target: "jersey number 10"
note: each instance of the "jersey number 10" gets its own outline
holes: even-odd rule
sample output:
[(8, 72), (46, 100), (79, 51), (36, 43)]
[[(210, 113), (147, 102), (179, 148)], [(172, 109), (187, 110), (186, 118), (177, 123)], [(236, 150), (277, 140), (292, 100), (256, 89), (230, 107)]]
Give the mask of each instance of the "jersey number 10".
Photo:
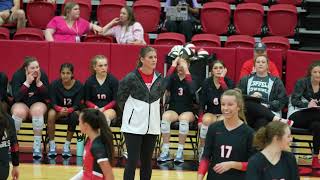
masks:
[(221, 145), (220, 150), (221, 148), (221, 157), (224, 158), (229, 158), (231, 154), (232, 148), (232, 146), (225, 145)]

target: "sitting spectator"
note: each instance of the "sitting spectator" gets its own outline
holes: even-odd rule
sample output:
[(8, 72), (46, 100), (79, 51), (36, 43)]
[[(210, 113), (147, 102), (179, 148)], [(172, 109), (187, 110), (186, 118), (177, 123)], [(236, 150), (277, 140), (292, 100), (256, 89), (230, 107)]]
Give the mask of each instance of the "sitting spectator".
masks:
[(165, 26), (167, 30), (167, 31), (172, 32), (180, 33), (185, 35), (187, 43), (188, 42), (190, 42), (193, 34), (194, 25), (199, 21), (196, 17), (199, 15), (199, 10), (200, 6), (197, 1), (198, 0), (166, 0), (165, 11), (167, 11), (168, 7), (173, 6), (181, 5), (182, 6), (186, 6), (188, 10), (188, 19), (186, 20), (178, 21), (174, 21), (167, 19), (166, 18)]
[(48, 112), (47, 133), (49, 137), (49, 148), (48, 157), (54, 157), (57, 155), (56, 150), (56, 145), (54, 140), (55, 134), (55, 125), (57, 119), (61, 119), (68, 124), (67, 135), (66, 140), (63, 147), (62, 154), (63, 157), (70, 157), (72, 156), (70, 148), (70, 144), (78, 122), (80, 108), (81, 102), (83, 99), (83, 87), (80, 81), (74, 79), (74, 69), (73, 65), (68, 63), (63, 63), (60, 68), (60, 78), (56, 80), (51, 83), (49, 89), (49, 93), (51, 101), (51, 108)]
[(131, 8), (127, 6), (125, 6), (121, 9), (120, 13), (120, 17), (115, 18), (110, 22), (106, 25), (103, 28), (102, 34), (106, 36), (106, 35), (110, 35), (114, 36), (119, 44), (139, 44), (143, 45), (147, 43), (145, 42), (144, 37), (144, 31), (142, 25), (138, 22), (135, 21), (135, 18), (133, 12)]
[(220, 101), (221, 96), (225, 90), (234, 88), (234, 84), (232, 80), (226, 77), (227, 69), (224, 63), (218, 59), (212, 63), (211, 76), (204, 81), (202, 85), (202, 88), (200, 96), (200, 110), (199, 115), (198, 122), (200, 133), (199, 159), (201, 159), (205, 143), (205, 139), (207, 134), (208, 128), (210, 125), (218, 120), (223, 120)]
[(92, 30), (96, 32), (101, 32), (102, 28), (99, 26), (91, 23), (84, 19), (80, 17), (80, 9), (78, 4), (74, 2), (67, 2), (64, 8), (63, 16), (57, 16), (55, 17), (48, 23), (47, 28), (45, 31), (45, 37), (47, 41), (66, 42), (80, 42), (81, 36), (82, 36)]
[(29, 116), (32, 120), (32, 125), (34, 133), (33, 153), (33, 157), (37, 159), (42, 157), (41, 146), (42, 135), (42, 131), (44, 126), (44, 117), (47, 111), (47, 107), (45, 103), (48, 101), (48, 78), (45, 72), (40, 69), (39, 63), (37, 59), (33, 57), (25, 57), (24, 63), (22, 67), (13, 74), (12, 81), (12, 91), (15, 104), (11, 107), (12, 117), (14, 119), (16, 131), (19, 131), (23, 120), (26, 120)]
[(293, 92), (291, 96), (291, 104), (289, 104), (288, 113), (288, 117), (294, 121), (294, 127), (310, 129), (312, 133), (313, 137), (313, 152), (312, 167), (320, 170), (320, 165), (318, 157), (319, 153), (320, 143), (320, 107), (319, 109), (320, 103), (320, 61), (317, 61), (312, 64), (309, 67), (307, 76), (297, 81)]
[[(265, 44), (260, 42), (259, 42), (255, 44), (254, 52), (254, 56), (253, 59), (246, 60), (243, 64), (240, 71), (240, 75), (239, 79), (243, 79), (242, 78), (255, 72), (256, 70), (254, 67), (254, 59), (258, 56), (267, 56), (267, 48)], [(276, 77), (280, 77), (279, 71), (274, 63), (275, 62), (269, 61), (269, 67), (268, 72), (269, 70), (270, 74)]]
[(116, 106), (116, 96), (118, 88), (118, 80), (110, 73), (109, 68), (108, 61), (106, 57), (102, 55), (97, 55), (92, 58), (90, 66), (92, 74), (86, 81), (84, 86), (85, 98), (85, 102), (88, 108), (99, 109), (105, 116), (109, 126), (110, 126), (112, 120), (116, 119), (117, 114), (115, 110)]
[(17, 29), (22, 28), (26, 26), (26, 21), (25, 12), (21, 9), (20, 8), (20, 0), (1, 0), (0, 3), (0, 26), (1, 26), (6, 23), (16, 23), (17, 25)]
[[(169, 150), (170, 130), (172, 121), (173, 122), (179, 121), (179, 140), (178, 149), (176, 153), (175, 162), (180, 163), (184, 162), (183, 150), (186, 139), (189, 132), (189, 123), (194, 121), (195, 117), (192, 111), (193, 109), (193, 102), (195, 93), (195, 89), (194, 84), (192, 81), (191, 75), (189, 71), (189, 65), (188, 61), (180, 57), (176, 57), (171, 66), (172, 67), (168, 73), (168, 83), (166, 89), (166, 93), (170, 95), (169, 102), (169, 108), (164, 112), (162, 116), (161, 127), (161, 131), (163, 139), (162, 151), (158, 160), (162, 162), (166, 161), (171, 160)], [(177, 73), (173, 73), (173, 68), (177, 67), (175, 72)]]
[[(282, 108), (287, 104), (288, 99), (285, 88), (282, 82), (279, 78), (275, 77), (268, 73), (268, 58), (265, 56), (258, 56), (254, 61), (256, 72), (245, 77), (240, 80), (239, 87), (242, 91), (245, 96), (246, 117), (248, 124), (256, 130), (265, 125), (269, 122), (275, 120), (281, 120), (286, 122), (289, 120), (281, 119), (281, 112)], [(287, 122), (291, 125), (292, 121)]]

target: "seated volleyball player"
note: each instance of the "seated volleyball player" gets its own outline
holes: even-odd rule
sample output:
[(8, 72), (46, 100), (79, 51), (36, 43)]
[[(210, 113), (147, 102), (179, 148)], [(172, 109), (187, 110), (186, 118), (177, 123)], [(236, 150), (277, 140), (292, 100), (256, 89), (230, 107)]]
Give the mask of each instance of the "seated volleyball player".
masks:
[(70, 180), (77, 180), (81, 179), (86, 180), (114, 180), (114, 175), (112, 170), (112, 166), (114, 157), (114, 151), (113, 144), (112, 133), (106, 121), (104, 114), (98, 110), (94, 109), (84, 109), (80, 114), (79, 125), (81, 132), (86, 134), (88, 138), (87, 138), (84, 149), (83, 158), (83, 169), (75, 176)]
[(293, 154), (289, 151), (292, 138), (289, 126), (284, 123), (275, 121), (269, 123), (264, 127), (261, 128), (256, 132), (253, 143), (254, 146), (258, 147), (261, 151), (252, 156), (249, 160), (246, 175), (246, 180), (300, 180), (299, 176), (297, 163), (295, 158)]
[(74, 79), (73, 75), (74, 71), (73, 64), (66, 63), (61, 65), (60, 70), (60, 78), (52, 82), (49, 89), (49, 93), (51, 101), (51, 108), (48, 113), (48, 124), (47, 124), (49, 139), (49, 149), (48, 156), (53, 157), (57, 155), (56, 151), (56, 147), (54, 139), (55, 123), (57, 119), (63, 119), (68, 124), (67, 135), (66, 141), (63, 147), (62, 156), (67, 157), (71, 156), (70, 146), (71, 140), (75, 131), (76, 126), (78, 123), (78, 114), (80, 109), (80, 105), (83, 98), (83, 87), (80, 81)]
[[(177, 57), (172, 63), (172, 67), (177, 67), (176, 69), (176, 73), (168, 72), (170, 76), (168, 80), (168, 84), (166, 89), (170, 96), (169, 101), (169, 106), (168, 110), (164, 112), (162, 116), (161, 127), (161, 131), (163, 139), (162, 152), (159, 157), (157, 161), (165, 161), (170, 160), (169, 146), (170, 132), (170, 126), (172, 122), (179, 121), (179, 141), (178, 148), (174, 162), (184, 162), (183, 151), (186, 138), (189, 131), (189, 123), (195, 120), (192, 110), (195, 90), (189, 70), (189, 64), (184, 58)], [(174, 70), (175, 68), (170, 68), (170, 70)]]
[(32, 117), (32, 124), (34, 132), (33, 157), (36, 158), (42, 158), (41, 145), (41, 141), (42, 131), (44, 124), (44, 114), (46, 113), (47, 109), (45, 102), (48, 98), (48, 79), (46, 74), (41, 70), (38, 62), (36, 58), (32, 57), (25, 57), (23, 66), (19, 70), (14, 73), (12, 80), (12, 90), (15, 104), (11, 107), (12, 117), (15, 122), (15, 127), (17, 131), (19, 131), (23, 120), (27, 119), (28, 117)]
[(289, 124), (292, 125), (293, 121), (284, 119), (281, 118), (281, 111), (283, 107), (288, 103), (288, 99), (285, 88), (282, 81), (278, 78), (268, 73), (268, 58), (265, 56), (257, 56), (254, 61), (254, 65), (256, 72), (245, 77), (240, 80), (239, 87), (242, 91), (245, 96), (246, 102), (245, 100), (246, 114), (248, 124), (256, 130), (265, 125), (269, 122), (275, 120), (280, 120)]
[(236, 90), (226, 90), (221, 97), (221, 109), (223, 117), (223, 121), (219, 121), (210, 125), (208, 129), (203, 155), (201, 159), (198, 171), (198, 179), (202, 180), (208, 170), (207, 179), (222, 180), (245, 180), (245, 171), (249, 157), (254, 154), (255, 151), (252, 147), (253, 135), (254, 131), (245, 123), (244, 108), (244, 104), (242, 96), (240, 92)]
[(200, 95), (200, 110), (198, 122), (199, 127), (200, 131), (200, 140), (199, 155), (199, 159), (201, 158), (203, 151), (205, 140), (209, 125), (218, 120), (222, 120), (223, 119), (220, 106), (220, 98), (222, 94), (226, 89), (230, 89), (234, 88), (234, 84), (232, 80), (226, 77), (227, 69), (222, 61), (217, 60), (212, 63), (211, 73), (211, 77), (207, 78), (203, 83)]
[(112, 74), (108, 73), (108, 62), (106, 57), (102, 55), (96, 55), (91, 61), (91, 68), (92, 74), (87, 80), (84, 87), (85, 91), (85, 102), (88, 108), (93, 108), (98, 109), (105, 114), (109, 126), (112, 120), (116, 118), (116, 111), (114, 110), (116, 106), (116, 98), (118, 86), (118, 81)]

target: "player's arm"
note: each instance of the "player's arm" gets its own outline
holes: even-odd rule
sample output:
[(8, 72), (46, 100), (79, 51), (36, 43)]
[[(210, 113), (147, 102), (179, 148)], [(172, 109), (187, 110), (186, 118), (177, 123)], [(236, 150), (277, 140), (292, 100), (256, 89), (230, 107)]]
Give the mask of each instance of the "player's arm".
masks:
[(112, 166), (110, 165), (109, 161), (101, 161), (99, 164), (100, 167), (104, 175), (105, 180), (114, 180), (114, 175), (112, 170)]

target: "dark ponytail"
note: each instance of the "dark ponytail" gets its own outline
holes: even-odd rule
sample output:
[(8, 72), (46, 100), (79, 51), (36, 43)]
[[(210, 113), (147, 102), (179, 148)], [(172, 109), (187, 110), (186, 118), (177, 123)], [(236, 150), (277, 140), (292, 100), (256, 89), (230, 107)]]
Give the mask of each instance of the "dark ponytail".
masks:
[(103, 113), (98, 110), (94, 109), (84, 109), (81, 114), (82, 114), (82, 121), (90, 125), (92, 129), (101, 131), (100, 132), (100, 136), (103, 142), (104, 143), (109, 156), (108, 158), (111, 165), (113, 163), (114, 155), (113, 138), (111, 130), (108, 125), (107, 122), (107, 121)]

